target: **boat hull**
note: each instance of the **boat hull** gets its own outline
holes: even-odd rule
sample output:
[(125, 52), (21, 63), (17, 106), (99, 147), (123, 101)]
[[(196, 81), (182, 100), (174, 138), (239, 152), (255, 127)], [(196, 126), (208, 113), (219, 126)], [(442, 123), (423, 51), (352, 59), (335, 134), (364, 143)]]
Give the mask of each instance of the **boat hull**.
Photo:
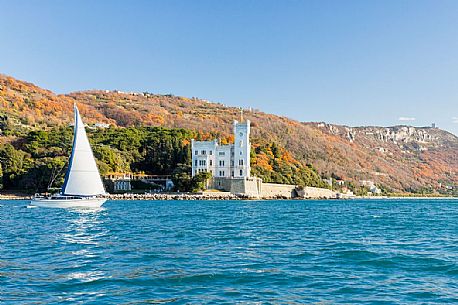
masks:
[(31, 200), (31, 205), (40, 207), (53, 208), (99, 208), (106, 202), (107, 198), (101, 198), (67, 199), (57, 199), (39, 198), (35, 198)]

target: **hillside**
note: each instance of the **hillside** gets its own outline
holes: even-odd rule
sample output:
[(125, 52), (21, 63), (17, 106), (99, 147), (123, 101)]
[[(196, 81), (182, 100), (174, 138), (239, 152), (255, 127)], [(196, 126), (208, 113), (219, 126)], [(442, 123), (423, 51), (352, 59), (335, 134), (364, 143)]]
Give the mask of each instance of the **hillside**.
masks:
[[(432, 188), (437, 189), (458, 185), (458, 138), (452, 134), (436, 128), (417, 128), (405, 126), (385, 127), (350, 127), (319, 123), (304, 123), (255, 110), (246, 110), (243, 117), (253, 122), (253, 143), (264, 147), (273, 143), (285, 148), (285, 154), (303, 165), (313, 165), (322, 175), (357, 182), (361, 180), (371, 180), (384, 186), (393, 191), (419, 191)], [(5, 129), (6, 124), (12, 125), (16, 128), (30, 129), (66, 125), (72, 121), (71, 111), (73, 102), (77, 102), (87, 123), (107, 123), (118, 127), (137, 126), (160, 126), (174, 128), (183, 128), (198, 131), (203, 139), (220, 135), (226, 142), (231, 140), (231, 121), (240, 117), (240, 109), (195, 98), (178, 97), (171, 95), (158, 95), (147, 93), (128, 93), (97, 90), (58, 95), (29, 83), (23, 82), (7, 76), (0, 76), (0, 129)], [(8, 134), (3, 133), (2, 142), (7, 141)]]

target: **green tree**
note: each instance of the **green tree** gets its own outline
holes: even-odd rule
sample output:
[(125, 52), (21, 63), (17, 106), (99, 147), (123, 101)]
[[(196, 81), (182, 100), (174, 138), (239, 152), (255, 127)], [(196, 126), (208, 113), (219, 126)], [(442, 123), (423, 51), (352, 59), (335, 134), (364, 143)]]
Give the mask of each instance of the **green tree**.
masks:
[(3, 184), (5, 188), (15, 188), (15, 186), (20, 187), (19, 185), (15, 185), (14, 182), (17, 179), (23, 174), (27, 172), (28, 168), (30, 167), (31, 159), (27, 158), (27, 154), (21, 150), (17, 150), (10, 144), (5, 144), (0, 150), (0, 160), (4, 169), (3, 180)]
[(194, 193), (195, 192), (201, 191), (206, 189), (207, 183), (208, 181), (212, 176), (210, 172), (201, 172), (191, 178), (191, 189)]
[(175, 188), (176, 191), (185, 192), (192, 191), (192, 187), (191, 166), (187, 164), (178, 164), (173, 172), (171, 177), (174, 184)]

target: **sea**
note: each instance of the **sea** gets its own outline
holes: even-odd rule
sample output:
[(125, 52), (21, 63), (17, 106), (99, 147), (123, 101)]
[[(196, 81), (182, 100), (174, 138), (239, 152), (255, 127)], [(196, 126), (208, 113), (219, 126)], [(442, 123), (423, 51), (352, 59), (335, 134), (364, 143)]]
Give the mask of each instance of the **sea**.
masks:
[(419, 304), (458, 303), (458, 200), (448, 199), (364, 200), (298, 201), (108, 201), (100, 210), (81, 210), (32, 208), (27, 201), (0, 201), (0, 304), (340, 304)]

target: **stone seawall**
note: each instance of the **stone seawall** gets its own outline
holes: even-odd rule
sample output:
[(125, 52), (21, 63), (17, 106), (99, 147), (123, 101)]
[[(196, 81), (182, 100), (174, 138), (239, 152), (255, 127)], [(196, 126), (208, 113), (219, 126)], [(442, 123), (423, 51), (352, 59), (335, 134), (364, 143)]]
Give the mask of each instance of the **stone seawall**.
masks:
[(295, 198), (318, 199), (335, 199), (340, 198), (341, 195), (334, 191), (328, 189), (312, 187), (304, 187), (304, 188), (293, 185), (281, 184), (263, 183), (261, 191), (261, 198), (265, 199), (286, 198)]
[(297, 198), (320, 199), (328, 199), (345, 198), (345, 196), (343, 195), (328, 189), (312, 187), (300, 187), (296, 185), (268, 183), (264, 183), (260, 178), (253, 177), (245, 178), (219, 178), (215, 177), (210, 184), (212, 188), (226, 191), (226, 192), (240, 196), (244, 196), (253, 199), (288, 199)]
[(265, 199), (284, 198), (293, 198), (297, 197), (296, 187), (295, 185), (281, 184), (266, 183), (262, 183), (260, 195), (260, 197)]
[(312, 187), (304, 187), (303, 189), (298, 187), (297, 192), (298, 196), (302, 198), (313, 199), (335, 199), (340, 198), (340, 194), (334, 191), (328, 189)]
[(292, 185), (283, 185), (267, 184), (267, 187), (263, 189), (261, 196), (256, 196), (245, 194), (233, 194), (229, 192), (214, 192), (192, 193), (175, 193), (141, 194), (133, 194), (129, 193), (123, 194), (111, 194), (107, 196), (107, 199), (112, 200), (249, 200), (247, 199), (255, 200), (260, 199), (264, 200), (283, 199), (335, 199), (339, 198), (337, 193), (326, 189), (312, 188), (303, 188), (307, 189), (306, 193), (302, 193), (296, 189), (296, 187)]
[(210, 183), (211, 187), (217, 189), (226, 191), (233, 194), (245, 196), (251, 198), (259, 198), (261, 190), (263, 183), (261, 179), (256, 177), (244, 178), (222, 178), (214, 177)]

